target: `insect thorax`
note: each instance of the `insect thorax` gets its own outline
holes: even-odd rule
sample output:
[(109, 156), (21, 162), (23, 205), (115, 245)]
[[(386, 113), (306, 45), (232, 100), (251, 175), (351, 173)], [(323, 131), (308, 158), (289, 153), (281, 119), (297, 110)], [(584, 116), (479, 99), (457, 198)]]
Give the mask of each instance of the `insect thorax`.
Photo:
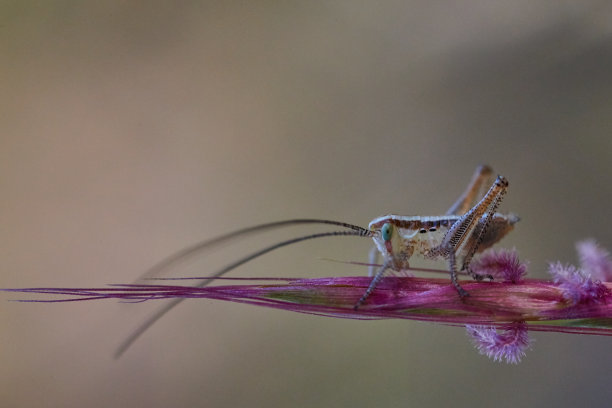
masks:
[[(384, 224), (388, 223), (393, 225), (397, 233), (391, 240), (392, 253), (388, 253), (388, 248), (379, 233), (374, 236), (374, 241), (380, 252), (385, 256), (393, 256), (401, 266), (407, 266), (408, 259), (414, 255), (429, 259), (440, 259), (448, 257), (448, 253), (441, 245), (447, 232), (461, 216), (455, 215), (431, 216), (410, 216), (386, 215), (375, 219), (368, 225), (371, 230), (379, 232)], [(482, 244), (478, 251), (478, 253), (496, 243), (511, 230), (518, 219), (517, 215), (494, 213), (491, 224), (485, 233)]]

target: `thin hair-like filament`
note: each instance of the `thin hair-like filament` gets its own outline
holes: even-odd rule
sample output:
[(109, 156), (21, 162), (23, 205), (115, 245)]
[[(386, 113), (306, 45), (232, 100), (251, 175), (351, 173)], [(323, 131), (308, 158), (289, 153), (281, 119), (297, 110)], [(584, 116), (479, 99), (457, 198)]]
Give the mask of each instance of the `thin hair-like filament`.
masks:
[[(330, 221), (323, 223), (346, 226), (352, 229), (348, 231), (337, 231), (318, 233), (304, 236), (283, 241), (254, 252), (240, 259), (209, 275), (209, 279), (203, 280), (193, 287), (204, 287), (208, 285), (217, 278), (238, 267), (256, 258), (279, 248), (300, 242), (317, 238), (336, 236), (348, 236), (369, 237), (373, 234), (370, 230), (352, 225)], [(153, 268), (147, 272), (165, 269), (170, 265), (180, 260), (177, 254), (184, 254), (181, 256), (190, 256), (193, 252), (208, 246), (220, 243), (241, 234), (252, 232), (266, 228), (272, 228), (278, 226), (283, 222), (266, 224), (234, 232), (218, 238), (195, 245), (168, 258), (157, 266), (162, 265), (162, 268)], [(114, 354), (115, 358), (119, 358), (144, 332), (169, 311), (184, 300), (183, 298), (177, 298), (160, 308), (121, 343)], [(321, 220), (292, 220), (292, 222), (299, 221), (302, 223), (308, 222), (319, 221)]]

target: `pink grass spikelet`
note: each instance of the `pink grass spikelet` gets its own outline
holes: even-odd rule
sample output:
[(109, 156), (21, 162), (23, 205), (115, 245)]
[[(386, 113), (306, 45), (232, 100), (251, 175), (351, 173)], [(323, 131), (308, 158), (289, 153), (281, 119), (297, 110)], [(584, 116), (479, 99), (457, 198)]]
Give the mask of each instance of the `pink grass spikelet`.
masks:
[(476, 326), (468, 325), (466, 327), (468, 334), (481, 354), (485, 355), (497, 362), (504, 360), (508, 363), (514, 364), (518, 364), (525, 355), (525, 351), (529, 348), (531, 341), (528, 335), (527, 325), (523, 322), (515, 322), (497, 331), (495, 327)]
[(561, 289), (563, 297), (573, 305), (604, 302), (610, 296), (610, 289), (603, 285), (601, 281), (594, 281), (588, 272), (572, 265), (563, 265), (559, 262), (550, 264), (549, 269), (555, 283)]
[(478, 275), (483, 276), (489, 275), (498, 280), (511, 283), (517, 283), (522, 281), (527, 272), (527, 265), (521, 262), (515, 249), (510, 250), (504, 249), (495, 250), (489, 249), (483, 253), (480, 257), (471, 263), (470, 267), (472, 271)]
[(612, 281), (612, 260), (608, 251), (601, 247), (593, 240), (585, 240), (577, 243), (576, 248), (578, 252), (580, 262), (582, 269), (589, 273), (592, 279), (607, 282)]

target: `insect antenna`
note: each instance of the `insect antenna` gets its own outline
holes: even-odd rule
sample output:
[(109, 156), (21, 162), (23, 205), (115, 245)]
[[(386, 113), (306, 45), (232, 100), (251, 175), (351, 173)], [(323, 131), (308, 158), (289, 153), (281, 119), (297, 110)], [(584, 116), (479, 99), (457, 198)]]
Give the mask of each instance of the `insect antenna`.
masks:
[[(203, 280), (194, 287), (204, 287), (211, 283), (213, 280), (238, 267), (256, 258), (279, 248), (300, 242), (317, 238), (336, 236), (347, 236), (370, 237), (375, 233), (367, 229), (343, 223), (339, 223), (334, 221), (318, 220), (292, 220), (293, 223), (322, 223), (345, 226), (352, 230), (346, 231), (337, 231), (318, 233), (295, 238), (283, 241), (277, 243), (252, 253), (240, 259), (209, 275), (210, 279)], [(122, 342), (115, 352), (114, 357), (119, 358), (144, 332), (169, 311), (184, 300), (183, 298), (175, 298), (159, 309), (150, 317), (145, 321), (128, 337)], [(193, 246), (172, 256), (162, 263), (164, 268), (171, 264), (179, 259), (176, 255), (188, 256), (193, 252), (218, 243), (242, 234), (275, 227), (289, 222), (280, 222), (260, 225), (231, 233)]]
[(246, 237), (252, 234), (287, 226), (309, 224), (319, 224), (332, 225), (344, 227), (361, 233), (365, 236), (370, 236), (371, 232), (367, 229), (362, 227), (338, 221), (317, 219), (292, 219), (262, 224), (257, 225), (234, 231), (211, 239), (199, 242), (185, 248), (169, 256), (147, 270), (138, 278), (136, 282), (140, 282), (155, 276), (161, 275), (166, 271), (181, 263), (189, 260), (203, 252), (234, 239)]

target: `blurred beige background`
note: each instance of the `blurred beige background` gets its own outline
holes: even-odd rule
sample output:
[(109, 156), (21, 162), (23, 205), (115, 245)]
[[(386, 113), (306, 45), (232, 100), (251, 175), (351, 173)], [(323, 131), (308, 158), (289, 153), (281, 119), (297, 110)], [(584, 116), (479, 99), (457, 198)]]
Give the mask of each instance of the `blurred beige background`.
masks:
[[(547, 261), (576, 262), (574, 243), (591, 236), (612, 250), (610, 171), (612, 167), (612, 8), (604, 2), (514, 1), (480, 2), (232, 2), (138, 2), (4, 1), (0, 3), (0, 233), (1, 287), (56, 286), (98, 286), (132, 281), (145, 269), (182, 246), (244, 226), (292, 217), (321, 217), (365, 225), (374, 217), (387, 213), (435, 215), (443, 212), (463, 189), (477, 164), (487, 162), (511, 181), (502, 209), (520, 214), (523, 220), (502, 245), (517, 248), (530, 263), (532, 276), (545, 277)], [(536, 333), (534, 347), (518, 367), (493, 362), (475, 352), (462, 329), (405, 321), (365, 322), (329, 319), (211, 301), (185, 301), (143, 336), (118, 362), (112, 359), (113, 350), (158, 304), (125, 305), (110, 301), (57, 304), (26, 304), (7, 301), (18, 296), (3, 294), (0, 316), (0, 402), (7, 407), (55, 406), (356, 407), (491, 406), (603, 406), (610, 402), (610, 338)], [(366, 274), (362, 267), (324, 262), (320, 257), (365, 261), (370, 244), (364, 240), (338, 238), (300, 244), (268, 255), (242, 268), (235, 276), (321, 276)], [(205, 274), (260, 245), (310, 231), (298, 228), (227, 246), (181, 274)]]

